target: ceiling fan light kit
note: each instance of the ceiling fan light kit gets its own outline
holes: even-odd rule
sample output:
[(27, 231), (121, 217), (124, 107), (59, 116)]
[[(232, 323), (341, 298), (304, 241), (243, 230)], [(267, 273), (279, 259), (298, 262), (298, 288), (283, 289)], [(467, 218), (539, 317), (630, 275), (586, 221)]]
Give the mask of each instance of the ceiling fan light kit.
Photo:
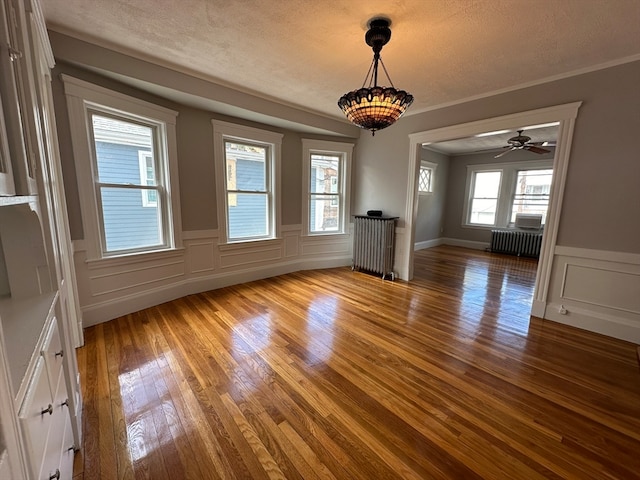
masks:
[[(399, 90), (394, 87), (380, 56), (381, 48), (388, 43), (391, 37), (390, 20), (386, 18), (376, 17), (368, 21), (368, 30), (365, 35), (365, 42), (372, 47), (374, 54), (372, 63), (366, 76), (362, 88), (345, 93), (338, 101), (338, 105), (349, 121), (361, 128), (371, 131), (373, 136), (377, 130), (388, 127), (398, 120), (414, 100), (412, 95), (403, 90)], [(378, 67), (380, 63), (391, 87), (378, 86)]]
[(528, 150), (534, 153), (541, 154), (551, 152), (549, 150), (540, 146), (545, 142), (530, 142), (531, 137), (523, 135), (524, 130), (518, 130), (518, 135), (509, 139), (507, 142), (509, 145), (502, 147), (508, 149), (494, 156), (494, 158), (498, 158), (512, 151), (517, 150)]

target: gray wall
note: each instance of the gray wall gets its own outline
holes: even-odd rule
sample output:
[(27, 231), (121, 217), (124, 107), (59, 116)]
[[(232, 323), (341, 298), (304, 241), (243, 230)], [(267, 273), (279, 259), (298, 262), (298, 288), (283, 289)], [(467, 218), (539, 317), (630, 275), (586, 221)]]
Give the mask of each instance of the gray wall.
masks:
[(84, 238), (67, 109), (63, 86), (59, 74), (64, 73), (89, 82), (178, 111), (176, 127), (182, 222), (184, 232), (218, 228), (217, 219), (212, 118), (263, 129), (283, 134), (281, 166), (281, 225), (296, 225), (302, 223), (302, 137), (354, 143), (355, 139), (322, 135), (306, 134), (201, 110), (170, 101), (164, 98), (136, 89), (90, 71), (59, 61), (53, 73), (53, 89), (64, 180), (69, 213), (71, 236), (73, 240)]
[(443, 154), (422, 148), (421, 153), (421, 160), (433, 163), (437, 165), (432, 179), (433, 193), (419, 195), (416, 225), (415, 242), (422, 242), (437, 239), (442, 236), (443, 221), (446, 209), (447, 187), (449, 172), (449, 157)]
[(558, 245), (621, 252), (640, 253), (640, 164), (637, 138), (640, 126), (640, 60), (602, 70), (419, 114), (403, 118), (394, 126), (376, 133), (375, 138), (365, 134), (360, 137), (354, 170), (355, 188), (354, 208), (361, 211), (373, 204), (384, 205), (389, 214), (401, 216), (399, 227), (404, 225), (409, 149), (408, 134), (499, 116), (578, 101), (582, 101), (575, 126), (558, 237)]
[(516, 162), (548, 160), (553, 160), (553, 153), (546, 155), (538, 155), (525, 150), (517, 150), (499, 158), (495, 158), (495, 152), (453, 156), (450, 159), (449, 175), (447, 185), (446, 208), (445, 212), (443, 237), (488, 243), (490, 239), (490, 229), (467, 227), (462, 227), (467, 171), (467, 165), (473, 165), (494, 164)]

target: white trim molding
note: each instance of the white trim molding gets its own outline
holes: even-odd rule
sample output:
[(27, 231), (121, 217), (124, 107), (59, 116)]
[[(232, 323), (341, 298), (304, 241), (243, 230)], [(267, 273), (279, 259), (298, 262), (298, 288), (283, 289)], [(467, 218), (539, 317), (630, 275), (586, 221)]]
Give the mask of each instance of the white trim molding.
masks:
[[(350, 214), (351, 167), (354, 144), (348, 143), (307, 139), (302, 138), (303, 153), (302, 164), (303, 168), (302, 181), (302, 203), (303, 235), (308, 236), (328, 236), (341, 235), (348, 231), (349, 226)], [(310, 233), (310, 176), (311, 172), (310, 168), (311, 156), (313, 153), (320, 154), (333, 154), (340, 157), (340, 165), (338, 194), (341, 201), (341, 205), (340, 209), (338, 231), (326, 233), (318, 232)]]
[(347, 233), (339, 235), (313, 236), (302, 236), (302, 225), (283, 225), (281, 237), (270, 240), (224, 244), (217, 229), (183, 232), (184, 248), (170, 252), (160, 252), (131, 256), (110, 261), (88, 262), (85, 242), (76, 240), (74, 259), (79, 285), (79, 294), (85, 327), (110, 320), (117, 317), (187, 295), (301, 270), (350, 266), (352, 262), (352, 238), (353, 224), (348, 224)]
[(546, 302), (553, 261), (553, 250), (556, 244), (557, 234), (575, 121), (582, 101), (567, 104), (549, 107), (497, 117), (415, 133), (409, 135), (409, 161), (405, 218), (405, 226), (407, 233), (402, 240), (404, 244), (400, 249), (403, 253), (396, 263), (400, 269), (400, 278), (410, 280), (413, 275), (413, 256), (418, 200), (417, 178), (421, 159), (420, 150), (425, 143), (433, 143), (466, 137), (489, 131), (500, 130), (517, 126), (560, 122), (553, 166), (554, 176), (540, 258), (534, 292), (534, 301), (532, 313), (537, 316), (544, 316), (544, 306)]
[(556, 247), (545, 317), (550, 320), (640, 344), (640, 258), (639, 254), (620, 252), (613, 252), (567, 247)]

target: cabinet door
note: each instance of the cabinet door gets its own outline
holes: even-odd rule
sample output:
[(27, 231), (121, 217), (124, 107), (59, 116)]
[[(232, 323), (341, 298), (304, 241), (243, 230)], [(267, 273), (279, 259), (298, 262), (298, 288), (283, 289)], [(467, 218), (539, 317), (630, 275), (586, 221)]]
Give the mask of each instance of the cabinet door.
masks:
[(5, 124), (4, 110), (2, 104), (2, 100), (0, 95), (0, 196), (15, 195), (15, 189), (13, 180), (10, 156), (9, 154), (8, 141)]
[(20, 421), (22, 425), (27, 446), (27, 451), (33, 478), (39, 479), (44, 456), (54, 408), (49, 382), (43, 357), (38, 357), (25, 397), (19, 416)]
[(7, 141), (16, 195), (31, 195), (37, 193), (36, 174), (37, 157), (39, 151), (37, 130), (38, 124), (33, 107), (33, 82), (29, 64), (30, 48), (29, 42), (24, 33), (25, 14), (20, 0), (0, 0), (0, 51), (0, 97), (2, 101)]

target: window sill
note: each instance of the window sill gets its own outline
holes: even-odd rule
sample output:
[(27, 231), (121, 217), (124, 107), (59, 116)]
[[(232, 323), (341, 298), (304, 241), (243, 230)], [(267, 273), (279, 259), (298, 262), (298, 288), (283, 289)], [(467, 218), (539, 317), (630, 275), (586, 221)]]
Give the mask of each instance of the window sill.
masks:
[(282, 242), (282, 238), (265, 238), (263, 239), (259, 239), (236, 241), (224, 243), (219, 243), (218, 248), (222, 251), (226, 251), (239, 250), (253, 248), (259, 245), (260, 246), (280, 245)]
[(462, 224), (461, 227), (464, 228), (482, 230), (489, 230), (501, 228), (505, 228), (507, 227), (495, 225), (482, 225), (466, 224)]
[(330, 239), (348, 239), (350, 236), (350, 234), (342, 232), (333, 232), (329, 233), (307, 233), (303, 235), (303, 241), (313, 241), (313, 239), (317, 239), (320, 241)]
[(160, 250), (142, 252), (138, 252), (86, 260), (89, 269), (105, 268), (125, 265), (142, 262), (158, 260), (181, 256), (184, 254), (184, 247), (172, 248)]

